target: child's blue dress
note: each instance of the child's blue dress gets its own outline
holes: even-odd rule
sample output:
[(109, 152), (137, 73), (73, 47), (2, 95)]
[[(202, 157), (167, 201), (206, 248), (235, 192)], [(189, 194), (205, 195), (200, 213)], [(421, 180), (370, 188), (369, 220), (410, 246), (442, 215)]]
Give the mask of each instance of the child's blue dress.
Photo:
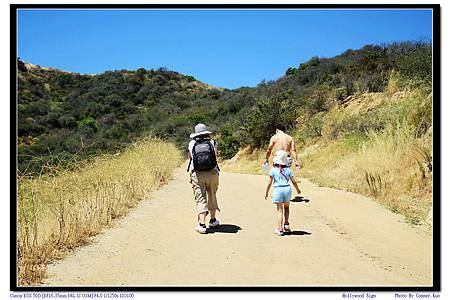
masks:
[(279, 167), (274, 167), (270, 170), (269, 174), (273, 179), (274, 191), (272, 197), (272, 203), (281, 203), (290, 201), (292, 192), (291, 187), (289, 182), (291, 177), (293, 177), (293, 173), (291, 169), (287, 167), (282, 168), (281, 173)]

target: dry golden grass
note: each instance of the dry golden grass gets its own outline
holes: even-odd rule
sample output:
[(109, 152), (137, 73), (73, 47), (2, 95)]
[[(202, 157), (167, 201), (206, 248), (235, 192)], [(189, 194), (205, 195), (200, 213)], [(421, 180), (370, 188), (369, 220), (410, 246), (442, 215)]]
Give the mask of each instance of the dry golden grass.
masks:
[(149, 139), (133, 145), (119, 155), (98, 157), (93, 163), (85, 164), (75, 171), (62, 171), (54, 175), (41, 176), (33, 179), (19, 178), (17, 203), (18, 207), (18, 234), (17, 238), (18, 276), (18, 285), (30, 285), (39, 284), (45, 276), (46, 266), (50, 261), (63, 257), (68, 250), (87, 243), (90, 237), (98, 233), (115, 219), (125, 214), (149, 193), (168, 181), (174, 168), (180, 164), (182, 160), (179, 151), (172, 145), (156, 139)]
[(322, 185), (340, 188), (370, 196), (387, 207), (394, 212), (404, 215), (407, 221), (413, 224), (423, 223), (429, 225), (430, 220), (427, 219), (431, 208), (432, 190), (431, 149), (431, 136), (426, 136), (421, 139), (416, 139), (411, 135), (407, 133), (407, 129), (399, 129), (392, 132), (387, 131), (381, 134), (374, 134), (356, 151), (352, 151), (342, 142), (327, 144), (306, 155), (301, 155), (301, 160), (304, 164), (303, 175)]
[(263, 150), (257, 149), (251, 149), (250, 147), (246, 147), (238, 152), (233, 159), (223, 161), (220, 165), (221, 170), (226, 172), (230, 172), (248, 174), (258, 174), (260, 175), (268, 173), (261, 168), (265, 158), (265, 154)]

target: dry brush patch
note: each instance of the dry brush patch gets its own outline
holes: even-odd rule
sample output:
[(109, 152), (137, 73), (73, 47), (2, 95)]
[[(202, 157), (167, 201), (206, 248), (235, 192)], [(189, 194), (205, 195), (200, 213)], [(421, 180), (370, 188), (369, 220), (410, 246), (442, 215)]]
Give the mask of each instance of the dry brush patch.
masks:
[(381, 203), (394, 212), (404, 215), (407, 221), (413, 224), (426, 223), (429, 212), (431, 208), (432, 186), (431, 138), (416, 139), (408, 133), (402, 132), (408, 130), (404, 128), (396, 132), (375, 133), (354, 152), (343, 145), (329, 144), (308, 155), (301, 157), (305, 164), (304, 175), (323, 185), (344, 189), (369, 196)]
[(80, 164), (79, 170), (63, 171), (50, 175), (45, 175), (35, 178), (18, 177), (17, 216), (18, 221), (17, 234), (17, 256), (18, 276), (17, 281), (19, 285), (33, 285), (41, 283), (45, 276), (46, 266), (49, 262), (62, 257), (70, 250), (78, 246), (88, 243), (90, 237), (98, 233), (115, 219), (124, 215), (150, 192), (156, 189), (170, 179), (173, 169), (181, 163), (181, 156), (178, 150), (172, 145), (156, 139), (149, 139), (135, 144), (131, 146), (121, 154), (99, 157), (89, 164)]
[[(369, 196), (385, 206), (393, 212), (402, 214), (409, 223), (414, 224), (422, 223), (431, 226), (430, 213), (432, 206), (432, 157), (431, 94), (421, 89), (412, 90), (402, 89), (392, 84), (387, 92), (355, 97), (356, 104), (336, 107), (320, 115), (320, 122), (308, 124), (317, 132), (313, 134), (307, 133), (308, 127), (301, 126), (292, 134), (300, 147), (298, 151), (302, 169), (296, 174), (309, 178), (319, 185), (343, 189)], [(222, 170), (241, 173), (264, 174), (261, 168), (264, 158), (263, 150), (242, 149), (234, 159), (224, 162)], [(359, 108), (349, 112), (350, 106)]]
[[(424, 224), (431, 226), (429, 217), (432, 206), (432, 133), (431, 116), (432, 102), (431, 95), (425, 90), (417, 89), (415, 90), (404, 90), (392, 95), (389, 91), (380, 96), (384, 98), (376, 108), (369, 114), (360, 114), (358, 123), (375, 124), (372, 129), (364, 131), (347, 130), (343, 130), (333, 138), (326, 139), (322, 137), (321, 146), (316, 148), (312, 151), (300, 151), (305, 168), (304, 174), (323, 185), (346, 189), (355, 192), (370, 196), (394, 212), (404, 215), (407, 221), (412, 224)], [(338, 126), (335, 122), (330, 122), (329, 127), (334, 129)]]

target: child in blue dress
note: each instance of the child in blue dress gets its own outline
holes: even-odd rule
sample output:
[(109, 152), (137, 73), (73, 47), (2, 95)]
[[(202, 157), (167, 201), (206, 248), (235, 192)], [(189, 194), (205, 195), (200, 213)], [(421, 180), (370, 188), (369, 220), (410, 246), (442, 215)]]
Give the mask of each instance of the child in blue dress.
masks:
[(288, 166), (289, 163), (286, 151), (278, 150), (273, 160), (274, 166), (269, 173), (269, 180), (266, 187), (265, 199), (267, 200), (270, 188), (273, 181), (274, 187), (272, 198), (272, 203), (276, 204), (278, 221), (278, 227), (275, 231), (275, 234), (282, 236), (286, 232), (291, 232), (289, 224), (289, 207), (292, 191), (289, 181), (291, 181), (299, 195), (301, 192), (291, 170)]

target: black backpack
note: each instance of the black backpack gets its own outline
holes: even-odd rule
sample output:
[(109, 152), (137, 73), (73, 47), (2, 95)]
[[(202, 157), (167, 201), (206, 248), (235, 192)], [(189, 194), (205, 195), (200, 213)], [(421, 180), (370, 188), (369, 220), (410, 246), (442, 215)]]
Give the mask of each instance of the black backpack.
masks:
[(192, 150), (192, 158), (189, 164), (188, 169), (192, 160), (194, 169), (194, 170), (199, 171), (206, 171), (214, 169), (217, 165), (215, 150), (212, 144), (210, 139), (200, 139), (196, 140)]

